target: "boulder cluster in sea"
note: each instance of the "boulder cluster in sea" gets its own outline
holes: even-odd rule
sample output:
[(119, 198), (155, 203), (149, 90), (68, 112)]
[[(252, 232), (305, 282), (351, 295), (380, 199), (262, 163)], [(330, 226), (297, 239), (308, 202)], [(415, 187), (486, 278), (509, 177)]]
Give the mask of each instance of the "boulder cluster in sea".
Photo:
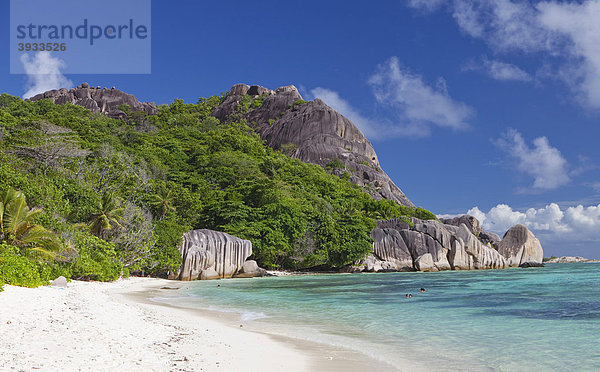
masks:
[(347, 271), (365, 271), (369, 272), (390, 271), (429, 271), (491, 269), (501, 269), (511, 267), (529, 267), (542, 266), (543, 250), (539, 240), (523, 225), (517, 225), (508, 230), (501, 240), (496, 234), (483, 231), (478, 220), (471, 216), (466, 215), (455, 219), (438, 221), (432, 220), (425, 221), (413, 218), (409, 221), (398, 219), (378, 221), (378, 227), (370, 234), (373, 239), (373, 253), (361, 262), (347, 269)]

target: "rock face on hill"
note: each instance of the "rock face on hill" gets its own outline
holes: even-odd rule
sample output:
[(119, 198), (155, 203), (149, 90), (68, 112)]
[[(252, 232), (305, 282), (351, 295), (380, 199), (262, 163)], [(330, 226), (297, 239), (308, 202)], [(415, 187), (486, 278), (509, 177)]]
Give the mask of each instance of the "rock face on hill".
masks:
[[(393, 200), (402, 205), (415, 206), (381, 168), (376, 154), (371, 144), (356, 125), (319, 99), (308, 102), (304, 101), (295, 86), (281, 87), (275, 90), (270, 90), (263, 87), (238, 84), (231, 89), (221, 105), (213, 110), (213, 115), (223, 122), (239, 119), (246, 119), (249, 125), (254, 128), (270, 147), (283, 151), (289, 155), (305, 162), (326, 166), (335, 174), (349, 172), (351, 182), (365, 187), (372, 196), (378, 199), (383, 198)], [(262, 100), (262, 105), (240, 113), (239, 106), (242, 101), (249, 98)]]
[(542, 266), (543, 256), (543, 252), (542, 247), (539, 241), (527, 227), (521, 224), (519, 224), (509, 229), (498, 246), (498, 250), (508, 261), (510, 267), (523, 267)]
[(431, 220), (425, 221), (414, 218), (409, 221), (397, 219), (378, 221), (378, 225), (371, 235), (373, 241), (373, 253), (355, 269), (362, 271), (431, 271), (454, 270), (499, 269), (515, 266), (541, 266), (543, 254), (542, 248), (535, 236), (524, 225), (517, 225), (509, 230), (502, 241), (494, 238), (495, 234), (483, 231), (478, 220), (471, 216), (463, 216), (458, 218), (441, 222)]
[(184, 234), (180, 252), (182, 256), (182, 263), (179, 272), (176, 277), (177, 280), (188, 281), (198, 279), (206, 280), (206, 279), (229, 278), (233, 276), (244, 267), (246, 260), (252, 253), (252, 247), (251, 242), (225, 233), (204, 229), (199, 230), (194, 230)]
[(142, 103), (138, 101), (136, 97), (118, 90), (98, 87), (91, 87), (86, 83), (83, 84), (70, 90), (65, 89), (53, 90), (36, 95), (29, 100), (36, 101), (43, 99), (50, 99), (56, 104), (72, 103), (72, 104), (84, 107), (95, 113), (102, 113), (114, 118), (122, 117), (126, 114), (117, 108), (121, 105), (125, 104), (129, 105), (133, 111), (142, 111), (153, 116), (158, 113), (155, 103)]

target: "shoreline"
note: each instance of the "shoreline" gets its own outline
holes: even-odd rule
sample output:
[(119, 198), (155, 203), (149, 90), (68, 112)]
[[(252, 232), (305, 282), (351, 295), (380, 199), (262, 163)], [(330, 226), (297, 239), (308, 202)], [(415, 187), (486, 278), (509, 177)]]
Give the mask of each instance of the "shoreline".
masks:
[[(241, 314), (212, 310), (198, 309), (176, 305), (165, 301), (153, 300), (167, 288), (157, 286), (135, 293), (128, 293), (123, 295), (131, 298), (135, 301), (154, 307), (159, 306), (170, 308), (195, 317), (211, 319), (227, 327), (250, 334), (265, 336), (274, 341), (293, 348), (308, 358), (308, 371), (318, 370), (323, 371), (363, 371), (367, 372), (376, 371), (401, 371), (397, 367), (362, 353), (353, 350), (314, 341), (297, 338), (293, 335), (286, 335), (271, 333), (262, 328), (250, 325), (253, 319), (247, 320), (240, 318)], [(168, 290), (180, 289), (193, 282), (167, 281), (171, 285)], [(286, 277), (290, 276), (321, 275), (320, 273), (303, 273), (289, 272), (280, 276)], [(277, 324), (284, 327), (286, 324)]]
[(392, 366), (353, 352), (297, 339), (236, 327), (241, 321), (228, 319), (226, 314), (214, 314), (175, 306), (150, 300), (162, 291), (183, 287), (188, 283), (161, 279), (132, 277), (109, 283), (71, 281), (67, 288), (41, 287), (35, 289), (7, 286), (0, 296), (0, 370), (104, 370), (121, 369), (135, 371), (194, 371), (198, 370), (209, 371), (245, 370), (250, 371), (349, 371), (394, 370)]

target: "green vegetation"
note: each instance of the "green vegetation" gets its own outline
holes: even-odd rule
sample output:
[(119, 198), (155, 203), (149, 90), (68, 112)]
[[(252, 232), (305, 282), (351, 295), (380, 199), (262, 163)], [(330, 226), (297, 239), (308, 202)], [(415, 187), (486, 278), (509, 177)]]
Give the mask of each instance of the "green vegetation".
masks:
[(345, 169), (345, 165), (340, 159), (336, 157), (328, 163), (326, 164), (325, 169), (329, 171), (331, 171)]
[(306, 104), (308, 102), (302, 99), (299, 99), (297, 100), (289, 106), (290, 109), (300, 105)]
[(556, 259), (557, 257), (553, 255), (554, 256), (549, 257), (545, 257), (543, 258), (543, 262), (545, 262), (549, 261), (553, 259)]
[[(0, 199), (11, 200), (3, 213), (13, 216), (20, 207), (19, 218), (7, 219), (6, 231), (0, 240), (0, 282), (31, 286), (42, 284), (57, 273), (76, 279), (113, 280), (132, 271), (145, 270), (148, 274), (165, 275), (179, 267), (180, 256), (177, 248), (184, 232), (197, 228), (215, 229), (251, 240), (255, 259), (264, 267), (274, 268), (341, 267), (365, 256), (371, 249), (370, 231), (375, 227), (375, 220), (406, 216), (435, 220), (434, 215), (424, 209), (403, 207), (386, 200), (376, 201), (350, 182), (347, 171), (339, 178), (318, 166), (307, 164), (266, 147), (261, 139), (243, 122), (222, 125), (210, 114), (223, 97), (201, 98), (197, 104), (185, 104), (181, 99), (160, 107), (158, 116), (151, 116), (123, 107), (124, 119), (112, 119), (73, 105), (55, 105), (48, 101), (28, 102), (6, 95), (0, 95)], [(241, 111), (258, 104), (246, 99), (242, 104)], [(343, 170), (343, 163), (338, 159), (327, 166)], [(282, 152), (296, 151), (289, 145)]]

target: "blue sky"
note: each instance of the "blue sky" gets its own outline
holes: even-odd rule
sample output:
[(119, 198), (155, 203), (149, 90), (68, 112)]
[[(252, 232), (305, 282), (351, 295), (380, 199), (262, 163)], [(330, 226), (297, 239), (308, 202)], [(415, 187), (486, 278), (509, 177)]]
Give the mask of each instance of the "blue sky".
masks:
[[(278, 1), (242, 2), (152, 1), (152, 75), (68, 75), (50, 81), (62, 85), (88, 83), (93, 85), (114, 86), (143, 100), (166, 104), (177, 97), (193, 103), (200, 97), (227, 91), (234, 83), (257, 84), (272, 88), (294, 83), (306, 98), (320, 97), (354, 121), (370, 137), (385, 170), (414, 203), (440, 214), (461, 214), (470, 211), (483, 221), (485, 227), (501, 234), (512, 224), (525, 223), (539, 236), (547, 255), (582, 255), (600, 258), (600, 53), (596, 46), (600, 44), (600, 1), (442, 0), (370, 1), (320, 1), (286, 2)], [(0, 91), (21, 96), (32, 87), (26, 75), (9, 75), (9, 1), (1, 0), (0, 12), (5, 18), (0, 35), (5, 50), (0, 50)]]

